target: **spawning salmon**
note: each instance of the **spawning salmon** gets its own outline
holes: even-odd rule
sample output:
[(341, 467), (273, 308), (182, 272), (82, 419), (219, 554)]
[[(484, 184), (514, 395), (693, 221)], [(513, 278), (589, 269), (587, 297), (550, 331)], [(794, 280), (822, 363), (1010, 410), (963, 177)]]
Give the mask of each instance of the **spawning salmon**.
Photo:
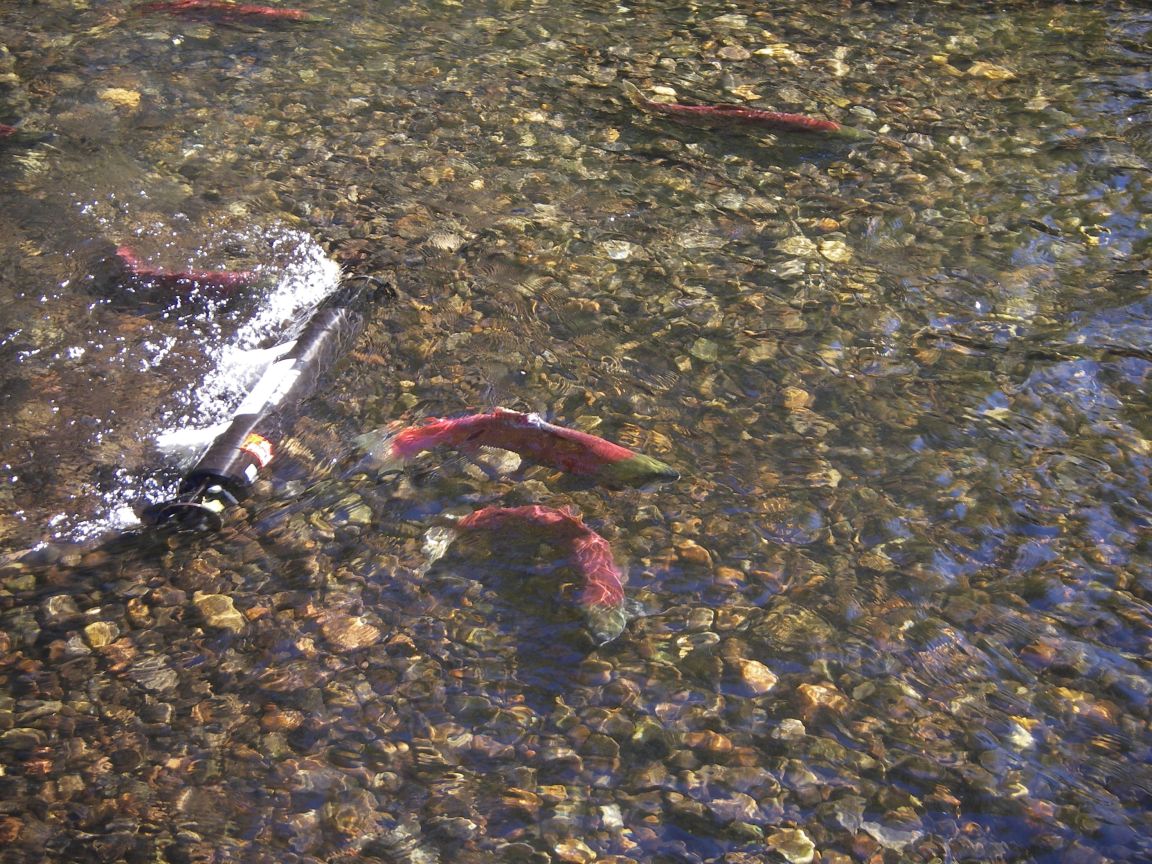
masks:
[(591, 434), (550, 423), (538, 415), (497, 407), (490, 411), (456, 418), (433, 418), (419, 425), (403, 429), (385, 443), (384, 461), (406, 461), (422, 452), (449, 445), (466, 453), (474, 453), (482, 447), (493, 447), (511, 451), (533, 462), (580, 477), (586, 477), (611, 488), (640, 487), (655, 483), (675, 481), (680, 476), (677, 470), (663, 462)]
[(320, 23), (328, 20), (299, 9), (254, 4), (226, 2), (226, 0), (154, 0), (136, 7), (142, 11), (156, 12), (233, 21), (297, 22), (302, 23)]
[(122, 266), (121, 278), (135, 287), (141, 287), (177, 293), (200, 294), (225, 294), (253, 286), (260, 281), (260, 274), (254, 271), (201, 271), (197, 270), (173, 271), (147, 266), (139, 260), (132, 249), (126, 246), (119, 246), (115, 253)]
[(627, 620), (621, 569), (616, 565), (609, 542), (585, 524), (579, 516), (568, 510), (538, 505), (526, 505), (517, 507), (487, 507), (464, 516), (452, 524), (451, 533), (457, 535), (464, 533), (519, 530), (538, 534), (543, 541), (568, 553), (581, 578), (581, 587), (577, 603), (585, 617), (590, 632), (600, 645), (615, 638), (622, 632)]
[(866, 140), (874, 137), (871, 132), (832, 121), (800, 114), (776, 112), (725, 103), (694, 105), (672, 102), (661, 102), (646, 98), (635, 85), (625, 80), (621, 83), (628, 100), (646, 112), (660, 114), (689, 123), (706, 126), (750, 126), (781, 132), (817, 134), (854, 140)]

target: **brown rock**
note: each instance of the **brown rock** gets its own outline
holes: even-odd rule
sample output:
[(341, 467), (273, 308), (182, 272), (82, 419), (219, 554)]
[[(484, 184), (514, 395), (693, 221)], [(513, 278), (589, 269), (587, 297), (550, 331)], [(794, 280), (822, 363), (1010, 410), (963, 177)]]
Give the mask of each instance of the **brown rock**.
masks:
[(141, 99), (141, 94), (136, 91), (124, 88), (117, 88), (113, 87), (103, 89), (97, 94), (101, 100), (119, 108), (123, 108), (134, 109), (139, 107)]
[(681, 560), (689, 564), (705, 568), (712, 569), (713, 563), (711, 553), (705, 548), (693, 540), (686, 539), (677, 542), (675, 546), (677, 553)]
[(86, 625), (83, 629), (85, 642), (92, 648), (102, 648), (112, 643), (119, 635), (119, 628), (112, 622), (96, 621)]
[(589, 846), (577, 838), (567, 838), (559, 841), (553, 847), (556, 859), (567, 864), (590, 864), (597, 860), (597, 855)]
[(842, 714), (848, 707), (848, 698), (831, 683), (807, 683), (797, 686), (797, 694), (804, 719), (810, 721), (820, 710), (827, 710), (835, 714)]
[(23, 821), (14, 816), (9, 815), (5, 816), (0, 816), (0, 844), (10, 844), (17, 840), (23, 828)]
[(778, 682), (777, 676), (764, 664), (756, 660), (746, 659), (734, 659), (729, 662), (746, 691), (753, 695), (762, 695), (772, 690)]
[(816, 850), (815, 845), (808, 835), (801, 829), (779, 829), (765, 839), (765, 845), (779, 854), (792, 864), (811, 864), (815, 857)]
[(378, 642), (382, 634), (381, 629), (360, 616), (351, 616), (340, 613), (333, 613), (321, 622), (321, 632), (326, 640), (339, 651), (352, 651), (365, 648)]
[(684, 744), (708, 758), (714, 758), (730, 754), (734, 748), (733, 742), (726, 735), (710, 730), (691, 731), (684, 735)]
[(231, 598), (222, 594), (208, 594), (197, 591), (193, 597), (193, 602), (209, 626), (239, 632), (247, 626), (247, 620), (236, 608)]
[(540, 796), (531, 791), (510, 786), (505, 792), (502, 800), (505, 807), (513, 813), (525, 818), (535, 820), (538, 816), (541, 806), (541, 800)]

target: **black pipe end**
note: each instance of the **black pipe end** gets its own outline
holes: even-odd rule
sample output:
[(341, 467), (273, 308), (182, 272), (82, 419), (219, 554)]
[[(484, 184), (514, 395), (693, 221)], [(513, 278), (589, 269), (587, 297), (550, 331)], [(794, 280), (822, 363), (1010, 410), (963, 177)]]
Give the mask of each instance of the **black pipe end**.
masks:
[(208, 503), (195, 501), (173, 500), (146, 508), (141, 515), (142, 521), (148, 526), (169, 530), (204, 533), (218, 531), (222, 528), (223, 522), (220, 510), (214, 508)]

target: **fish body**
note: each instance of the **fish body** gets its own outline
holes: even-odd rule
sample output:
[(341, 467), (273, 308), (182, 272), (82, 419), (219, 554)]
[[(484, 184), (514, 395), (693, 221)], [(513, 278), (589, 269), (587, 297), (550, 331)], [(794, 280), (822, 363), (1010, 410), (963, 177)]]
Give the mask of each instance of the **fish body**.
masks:
[(626, 95), (633, 104), (645, 111), (665, 115), (681, 121), (707, 126), (749, 126), (784, 132), (814, 134), (858, 140), (870, 139), (874, 136), (868, 131), (840, 124), (834, 121), (798, 114), (776, 112), (725, 103), (698, 105), (659, 102), (645, 98), (636, 86), (625, 80), (622, 86)]
[(225, 2), (227, 0), (154, 0), (136, 7), (144, 11), (217, 18), (222, 20), (239, 21), (244, 20), (255, 21), (317, 23), (328, 20), (300, 9), (254, 4)]
[(585, 615), (592, 633), (601, 644), (619, 636), (627, 620), (621, 571), (616, 564), (608, 541), (583, 523), (582, 519), (570, 511), (538, 505), (527, 505), (518, 507), (489, 507), (473, 512), (455, 522), (454, 528), (457, 533), (485, 531), (514, 531), (538, 533), (549, 544), (565, 549), (570, 555), (581, 577), (582, 585), (577, 604)]
[(226, 294), (254, 286), (260, 281), (260, 275), (254, 271), (171, 271), (143, 265), (130, 247), (120, 246), (115, 252), (122, 265), (122, 279), (133, 286), (187, 294)]
[(7, 145), (30, 146), (49, 139), (52, 135), (45, 133), (40, 133), (7, 124), (0, 123), (0, 145)]
[(668, 482), (678, 479), (680, 473), (667, 464), (591, 434), (549, 423), (535, 413), (524, 413), (496, 407), (493, 411), (456, 418), (436, 418), (401, 431), (391, 441), (392, 457), (403, 460), (440, 446), (448, 446), (468, 452), (484, 447), (495, 447), (511, 451), (536, 463), (577, 476), (590, 478), (609, 486), (641, 486), (656, 482)]

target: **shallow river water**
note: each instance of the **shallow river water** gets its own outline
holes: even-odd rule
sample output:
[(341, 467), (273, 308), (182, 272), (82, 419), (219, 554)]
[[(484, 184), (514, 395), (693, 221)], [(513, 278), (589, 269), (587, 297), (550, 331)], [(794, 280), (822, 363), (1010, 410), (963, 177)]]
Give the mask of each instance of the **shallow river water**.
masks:
[[(322, 23), (220, 20), (97, 0), (0, 4), (0, 123), (17, 127), (0, 148), (0, 862), (267, 862), (1134, 862), (1152, 859), (1150, 444), (1152, 13), (1141, 3), (593, 2), (300, 0)], [(160, 445), (229, 416), (260, 369), (251, 352), (286, 340), (343, 273), (385, 281), (359, 338), (248, 496), (213, 534), (159, 532), (139, 525), (140, 507), (170, 498), (195, 452)], [(365, 433), (496, 406), (526, 411), (620, 442), (676, 466), (678, 482), (623, 492), (575, 483), (548, 469), (436, 450), (391, 473), (361, 459)], [(619, 638), (597, 646), (571, 603), (574, 570), (553, 548), (506, 532), (429, 559), (425, 537), (451, 514), (524, 503), (571, 508), (612, 545), (633, 615)], [(625, 81), (653, 100), (744, 105), (823, 117), (875, 134), (858, 141), (685, 124), (629, 101)], [(153, 268), (257, 273), (241, 290), (175, 292), (121, 278), (117, 246)]]

